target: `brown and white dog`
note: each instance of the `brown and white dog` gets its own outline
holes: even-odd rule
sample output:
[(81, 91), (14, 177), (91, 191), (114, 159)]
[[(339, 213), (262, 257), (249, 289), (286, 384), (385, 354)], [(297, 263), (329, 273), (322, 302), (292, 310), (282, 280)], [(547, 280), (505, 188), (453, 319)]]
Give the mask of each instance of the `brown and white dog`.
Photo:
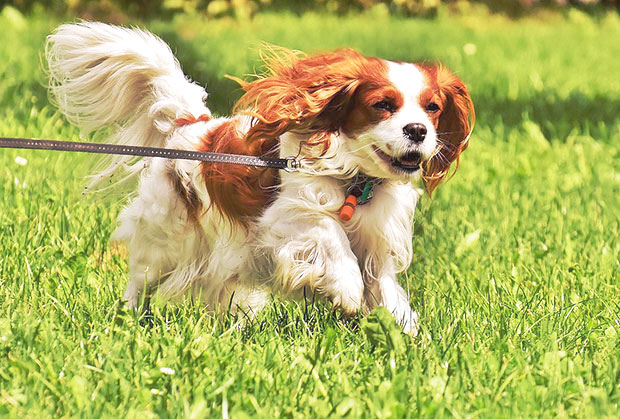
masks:
[[(139, 174), (138, 192), (120, 215), (115, 238), (128, 243), (130, 278), (124, 297), (130, 307), (136, 307), (142, 291), (155, 291), (169, 297), (192, 293), (214, 310), (231, 308), (249, 313), (260, 309), (267, 300), (269, 290), (297, 297), (306, 288), (327, 299), (349, 315), (384, 305), (411, 335), (418, 332), (417, 314), (410, 308), (408, 296), (397, 281), (397, 274), (408, 267), (412, 259), (412, 224), (418, 193), (412, 182), (420, 179), (430, 195), (468, 144), (474, 117), (473, 105), (465, 85), (442, 65), (414, 64), (365, 57), (350, 48), (311, 57), (279, 50), (267, 58), (268, 74), (248, 83), (240, 81), (245, 93), (236, 106), (236, 116), (213, 118), (205, 103), (207, 92), (187, 79), (167, 44), (148, 32), (97, 23), (63, 24), (49, 37), (46, 50), (52, 99), (66, 116), (86, 134), (104, 131), (114, 143), (266, 156), (296, 156), (304, 162), (300, 171), (293, 173), (254, 167), (153, 158), (139, 161), (120, 156), (94, 178), (95, 184), (122, 170), (127, 178)], [(371, 184), (373, 198), (343, 220), (338, 216), (357, 178)]]

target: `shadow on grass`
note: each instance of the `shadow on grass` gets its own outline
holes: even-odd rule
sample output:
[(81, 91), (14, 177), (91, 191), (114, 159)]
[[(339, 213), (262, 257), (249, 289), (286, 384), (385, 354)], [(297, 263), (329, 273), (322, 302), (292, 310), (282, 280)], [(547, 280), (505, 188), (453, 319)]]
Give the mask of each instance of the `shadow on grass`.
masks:
[(615, 97), (597, 96), (590, 97), (580, 92), (573, 92), (564, 98), (559, 98), (556, 91), (542, 91), (534, 98), (512, 100), (483, 93), (475, 96), (476, 111), (478, 124), (491, 127), (500, 124), (509, 129), (519, 128), (524, 121), (532, 121), (538, 125), (547, 140), (565, 141), (572, 132), (591, 136), (597, 140), (608, 140), (616, 126), (620, 125), (620, 98)]
[(158, 34), (165, 42), (169, 44), (182, 66), (184, 73), (202, 86), (207, 86), (207, 91), (209, 95), (207, 103), (208, 108), (216, 115), (229, 115), (234, 104), (241, 96), (243, 92), (238, 84), (231, 80), (212, 74), (201, 65), (208, 61), (208, 57), (203, 56), (194, 46), (192, 42), (184, 40), (174, 31), (159, 31)]

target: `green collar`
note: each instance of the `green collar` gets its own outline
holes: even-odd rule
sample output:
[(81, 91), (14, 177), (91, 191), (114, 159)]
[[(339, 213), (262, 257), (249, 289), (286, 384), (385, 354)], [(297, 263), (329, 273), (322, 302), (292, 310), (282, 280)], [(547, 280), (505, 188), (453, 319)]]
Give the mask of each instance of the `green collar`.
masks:
[(346, 194), (347, 196), (352, 195), (356, 197), (358, 205), (363, 205), (369, 202), (374, 197), (374, 188), (382, 183), (384, 179), (372, 177), (358, 172), (350, 185), (347, 189)]
[(351, 220), (354, 214), (357, 205), (363, 205), (369, 202), (374, 195), (374, 188), (383, 182), (383, 179), (368, 176), (362, 173), (358, 173), (353, 180), (347, 189), (344, 203), (340, 210), (339, 215), (340, 221), (347, 222)]

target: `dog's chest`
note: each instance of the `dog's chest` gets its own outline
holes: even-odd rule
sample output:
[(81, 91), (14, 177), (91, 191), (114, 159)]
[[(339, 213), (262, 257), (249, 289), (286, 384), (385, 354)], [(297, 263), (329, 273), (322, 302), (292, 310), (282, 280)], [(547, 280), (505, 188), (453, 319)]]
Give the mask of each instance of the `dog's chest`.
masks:
[(352, 248), (357, 255), (365, 253), (370, 249), (382, 248), (387, 251), (394, 247), (401, 247), (408, 246), (411, 241), (414, 213), (418, 195), (414, 188), (409, 184), (395, 184), (386, 182), (375, 187), (373, 191), (373, 196), (366, 204), (357, 206), (353, 218), (348, 222), (343, 222), (342, 224), (350, 240)]

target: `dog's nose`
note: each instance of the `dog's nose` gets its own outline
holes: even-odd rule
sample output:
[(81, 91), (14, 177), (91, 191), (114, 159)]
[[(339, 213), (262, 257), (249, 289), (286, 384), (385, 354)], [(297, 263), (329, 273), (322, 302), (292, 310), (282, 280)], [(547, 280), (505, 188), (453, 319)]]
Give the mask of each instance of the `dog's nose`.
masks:
[(411, 123), (406, 125), (403, 129), (404, 135), (410, 140), (416, 143), (420, 143), (420, 142), (424, 141), (425, 137), (427, 133), (427, 130), (424, 124), (418, 123)]

